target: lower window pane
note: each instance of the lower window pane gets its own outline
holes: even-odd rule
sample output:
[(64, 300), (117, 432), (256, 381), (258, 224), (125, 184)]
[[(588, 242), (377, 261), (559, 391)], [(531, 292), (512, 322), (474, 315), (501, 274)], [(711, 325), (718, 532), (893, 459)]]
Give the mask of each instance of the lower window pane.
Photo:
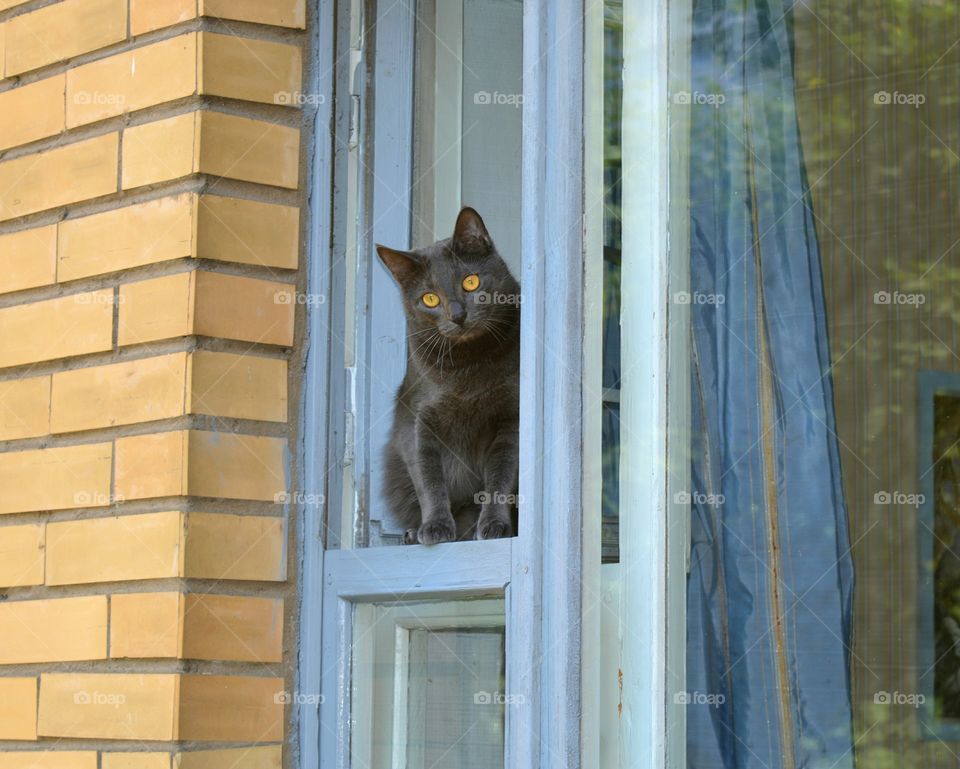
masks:
[(358, 604), (354, 611), (352, 754), (355, 766), (383, 769), (503, 769), (505, 709), (517, 705), (506, 691), (505, 666), (504, 604), (500, 598), (395, 604)]

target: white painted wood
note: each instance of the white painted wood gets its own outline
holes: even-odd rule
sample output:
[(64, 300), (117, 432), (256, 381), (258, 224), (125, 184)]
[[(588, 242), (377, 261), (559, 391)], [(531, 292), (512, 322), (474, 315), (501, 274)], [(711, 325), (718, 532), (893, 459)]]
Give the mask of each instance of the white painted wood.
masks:
[(627, 766), (685, 767), (685, 713), (674, 697), (684, 687), (686, 557), (688, 542), (687, 510), (673, 498), (689, 481), (687, 444), (689, 419), (688, 314), (669, 298), (685, 286), (688, 242), (684, 150), (685, 120), (680, 115), (671, 136), (670, 88), (687, 77), (690, 25), (682, 4), (658, 0), (624, 0), (623, 211), (622, 323), (622, 357), (625, 362), (621, 392), (620, 556), (622, 565), (621, 626), (623, 685), (620, 749)]
[[(337, 420), (331, 417), (329, 406), (334, 395), (329, 380), (330, 362), (334, 345), (331, 324), (335, 325), (333, 303), (315, 304), (307, 306), (307, 335), (309, 355), (302, 405), (305, 423), (314, 428), (303, 431), (301, 486), (311, 503), (300, 506), (298, 525), (300, 589), (301, 593), (295, 688), (300, 693), (317, 695), (321, 688), (322, 668), (321, 653), (323, 622), (323, 530), (325, 509), (322, 501), (329, 493), (326, 469), (331, 458), (331, 436), (337, 432)], [(336, 0), (317, 0), (312, 46), (318, 53), (314, 86), (323, 97), (316, 109), (310, 166), (307, 178), (313, 190), (331, 190), (335, 171), (335, 154), (331, 127), (334, 123), (333, 100), (335, 77)], [(307, 237), (307, 278), (309, 291), (332, 297), (333, 228), (339, 197), (326, 194), (312, 194), (310, 198), (310, 226)], [(321, 722), (319, 706), (305, 706), (294, 709), (294, 724), (302, 765), (314, 767), (319, 764)]]
[[(600, 681), (598, 710), (599, 714), (598, 734), (599, 740), (597, 765), (601, 769), (627, 769), (632, 765), (621, 756), (620, 725), (620, 672), (622, 663), (620, 637), (621, 607), (621, 572), (623, 567), (619, 562), (601, 565), (601, 580), (602, 608), (600, 643), (597, 653), (599, 664), (598, 677)], [(584, 767), (592, 765), (584, 762)]]
[[(407, 769), (407, 759), (408, 751), (415, 753), (411, 763), (413, 767), (422, 766), (422, 740), (409, 740), (409, 734), (424, 734), (426, 726), (422, 706), (425, 699), (422, 690), (411, 692), (410, 665), (425, 662), (426, 651), (422, 644), (411, 644), (411, 632), (409, 628), (397, 625), (394, 629), (395, 646), (394, 651), (394, 679), (392, 732), (392, 761), (391, 765), (393, 769)], [(415, 712), (410, 713), (415, 702), (420, 706)], [(408, 715), (412, 717), (413, 729), (409, 721)], [(412, 684), (417, 688), (417, 681)]]
[(429, 597), (461, 597), (503, 594), (506, 585), (510, 580), (512, 539), (479, 542), (454, 542), (427, 547), (419, 546), (406, 546), (330, 551), (325, 555), (328, 592), (341, 600), (361, 601), (380, 600), (419, 600)]
[(508, 611), (508, 691), (523, 694), (535, 707), (517, 709), (507, 724), (508, 766), (535, 769), (581, 765), (581, 685), (583, 465), (583, 302), (584, 250), (581, 226), (583, 207), (583, 75), (584, 3), (573, 0), (527, 3), (524, 13), (524, 98), (522, 291), (524, 298), (521, 395), (520, 536), (516, 547)]
[(583, 380), (582, 418), (583, 423), (582, 558), (582, 623), (580, 660), (581, 674), (581, 762), (583, 767), (600, 767), (601, 745), (601, 725), (611, 717), (604, 705), (619, 691), (616, 678), (610, 676), (605, 655), (610, 651), (603, 646), (602, 627), (616, 627), (609, 620), (610, 611), (601, 585), (602, 521), (602, 413), (606, 392), (603, 387), (603, 322), (604, 168), (604, 3), (596, 2), (585, 6), (584, 63), (583, 157), (584, 171), (584, 221)]

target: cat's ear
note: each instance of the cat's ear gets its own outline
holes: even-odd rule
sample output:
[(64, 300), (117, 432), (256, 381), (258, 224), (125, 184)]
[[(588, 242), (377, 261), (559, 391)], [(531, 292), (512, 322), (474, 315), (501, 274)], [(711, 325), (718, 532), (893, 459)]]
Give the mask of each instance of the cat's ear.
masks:
[(379, 245), (377, 245), (376, 250), (382, 262), (390, 271), (399, 283), (403, 283), (422, 269), (421, 264), (413, 254)]
[(459, 213), (454, 230), (453, 239), (455, 245), (462, 250), (475, 252), (479, 251), (486, 252), (492, 248), (492, 240), (478, 212), (470, 207), (463, 207)]

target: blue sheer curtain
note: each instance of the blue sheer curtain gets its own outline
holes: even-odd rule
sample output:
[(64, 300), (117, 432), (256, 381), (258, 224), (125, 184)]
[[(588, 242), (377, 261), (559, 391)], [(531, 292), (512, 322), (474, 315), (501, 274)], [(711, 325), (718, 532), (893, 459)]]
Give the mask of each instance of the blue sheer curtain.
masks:
[(691, 111), (691, 270), (693, 370), (693, 551), (688, 593), (688, 687), (693, 705), (688, 710), (688, 766), (696, 768), (853, 768), (849, 672), (852, 569), (835, 424), (820, 258), (795, 109), (790, 3), (779, 0), (694, 0)]

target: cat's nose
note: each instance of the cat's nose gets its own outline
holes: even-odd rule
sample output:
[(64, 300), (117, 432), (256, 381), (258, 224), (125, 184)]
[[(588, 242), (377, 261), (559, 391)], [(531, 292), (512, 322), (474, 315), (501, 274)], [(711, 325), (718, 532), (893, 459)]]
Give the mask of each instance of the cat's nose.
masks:
[(450, 320), (458, 325), (462, 325), (466, 318), (466, 310), (463, 304), (458, 301), (450, 301), (447, 308), (447, 313)]

